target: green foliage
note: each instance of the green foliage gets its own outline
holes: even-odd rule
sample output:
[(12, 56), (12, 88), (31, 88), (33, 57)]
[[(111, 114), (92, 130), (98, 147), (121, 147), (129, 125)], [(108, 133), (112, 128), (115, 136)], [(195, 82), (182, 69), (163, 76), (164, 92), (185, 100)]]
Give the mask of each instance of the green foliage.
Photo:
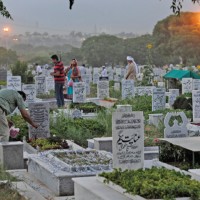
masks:
[(100, 110), (105, 110), (105, 108), (101, 106), (96, 105), (95, 103), (90, 102), (88, 103), (71, 103), (69, 106), (70, 109), (76, 109), (74, 108), (81, 110), (85, 113), (96, 112)]
[(192, 98), (187, 98), (183, 96), (178, 96), (180, 97), (177, 97), (173, 105), (173, 108), (176, 109), (191, 110), (192, 110)]
[(84, 147), (88, 146), (87, 145), (87, 139), (93, 138), (96, 137), (101, 137), (105, 135), (105, 131), (106, 131), (105, 125), (102, 124), (98, 121), (94, 119), (76, 119), (66, 118), (61, 114), (59, 114), (54, 122), (52, 118), (50, 118), (50, 126), (51, 134), (60, 137), (64, 139), (72, 140), (76, 143)]
[(0, 85), (6, 86), (7, 82), (6, 84), (6, 81), (0, 81)]
[(15, 76), (21, 76), (22, 82), (23, 83), (29, 83), (29, 78), (33, 77), (32, 73), (29, 71), (28, 70), (28, 66), (26, 62), (23, 62), (17, 61), (13, 67), (11, 67), (12, 73)]
[(165, 168), (160, 168), (152, 167), (151, 169), (147, 169), (143, 170), (144, 169), (134, 170), (126, 170), (122, 172), (121, 169), (116, 169), (112, 172), (104, 172), (99, 175), (106, 178), (105, 183), (111, 181), (125, 189), (129, 193), (133, 195), (139, 195), (145, 198), (150, 199), (159, 199), (172, 200), (177, 197), (191, 197), (192, 200), (198, 200), (200, 197), (200, 189), (199, 191), (200, 183), (195, 180), (191, 180), (190, 176), (182, 174), (181, 172), (177, 172), (174, 170), (169, 170)]
[(12, 17), (8, 10), (6, 9), (5, 5), (4, 5), (2, 0), (0, 0), (0, 12), (2, 16), (7, 18), (12, 19)]
[(0, 47), (0, 64), (3, 65), (10, 65), (16, 62), (17, 62), (18, 56), (17, 58), (16, 52), (9, 49), (8, 51), (6, 48), (2, 47)]

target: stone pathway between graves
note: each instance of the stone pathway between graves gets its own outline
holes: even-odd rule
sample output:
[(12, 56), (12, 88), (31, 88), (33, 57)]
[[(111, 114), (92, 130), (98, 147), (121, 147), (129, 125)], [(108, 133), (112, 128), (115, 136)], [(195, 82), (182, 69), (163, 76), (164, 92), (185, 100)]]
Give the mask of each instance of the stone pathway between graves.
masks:
[[(31, 175), (25, 170), (8, 170), (9, 173), (13, 176), (23, 181), (35, 191), (39, 194), (41, 195), (41, 199), (37, 199), (37, 200), (41, 200), (45, 199), (50, 200), (75, 200), (75, 197), (73, 196), (69, 196), (55, 197), (55, 196), (49, 188), (48, 188), (42, 183)], [(29, 200), (35, 200), (35, 199), (33, 195), (31, 195), (32, 197), (33, 198)], [(26, 190), (26, 188), (23, 189)]]

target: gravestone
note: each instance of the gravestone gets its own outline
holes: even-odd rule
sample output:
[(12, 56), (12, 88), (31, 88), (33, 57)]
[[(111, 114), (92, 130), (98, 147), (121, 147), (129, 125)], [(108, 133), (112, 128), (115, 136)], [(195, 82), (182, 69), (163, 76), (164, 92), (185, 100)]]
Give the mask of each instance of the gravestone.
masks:
[(135, 94), (137, 94), (139, 96), (148, 95), (146, 96), (151, 96), (153, 92), (153, 88), (156, 88), (153, 86), (144, 86), (146, 87), (142, 86), (140, 87), (135, 87)]
[(71, 115), (73, 119), (82, 118), (82, 112), (80, 110), (76, 109), (74, 110), (73, 110)]
[(41, 94), (45, 94), (46, 92), (46, 77), (44, 76), (37, 76), (35, 77), (36, 91), (36, 95)]
[(93, 73), (93, 84), (97, 84), (97, 83), (99, 80), (99, 74), (97, 73)]
[(162, 87), (161, 88), (165, 87), (165, 83), (163, 82), (159, 82), (157, 83), (158, 87)]
[[(166, 117), (165, 115), (164, 123), (165, 127), (164, 132), (164, 137), (167, 138), (175, 138), (188, 137), (188, 133), (186, 125), (187, 125), (188, 121), (188, 120), (184, 112), (179, 112), (175, 113), (175, 112), (173, 113), (167, 113)], [(177, 119), (175, 119), (173, 120), (173, 124), (171, 127), (169, 123), (172, 117), (181, 117), (181, 123), (178, 123)]]
[(200, 123), (200, 90), (193, 90), (192, 93), (192, 99), (193, 115), (193, 122), (196, 123)]
[(50, 91), (51, 90), (55, 90), (55, 85), (54, 78), (51, 76), (47, 76), (46, 79), (46, 92)]
[(0, 81), (7, 81), (7, 70), (4, 69), (0, 69)]
[(113, 159), (113, 168), (121, 168), (122, 170), (131, 169), (136, 169), (143, 168), (144, 160), (144, 121), (143, 112), (114, 112), (112, 118), (112, 133), (113, 141), (112, 145)]
[(22, 86), (22, 90), (26, 95), (26, 103), (30, 103), (35, 102), (36, 98), (36, 88), (35, 84), (23, 84)]
[(134, 81), (132, 80), (122, 80), (122, 99), (130, 98), (134, 96)]
[(165, 109), (166, 99), (165, 93), (165, 89), (163, 88), (155, 88), (153, 89), (152, 102), (152, 111), (161, 110)]
[(86, 100), (86, 87), (84, 82), (74, 82), (73, 85), (73, 102), (76, 103), (84, 103)]
[(193, 85), (193, 79), (191, 78), (183, 78), (182, 81), (182, 94), (188, 93), (192, 93)]
[(179, 89), (169, 89), (169, 97), (168, 95), (169, 99), (169, 104), (171, 107), (174, 103), (176, 99), (179, 95)]
[(193, 90), (200, 90), (200, 79), (193, 79)]
[(114, 75), (112, 67), (110, 68), (108, 68), (108, 73), (109, 81), (113, 80), (113, 77)]
[(29, 125), (29, 138), (45, 138), (50, 137), (49, 120), (49, 103), (44, 103), (40, 102), (42, 103), (29, 103), (29, 110), (30, 116), (33, 120), (33, 121), (39, 125), (40, 126), (36, 129)]
[(98, 81), (97, 88), (97, 96), (99, 99), (103, 99), (109, 97), (109, 81)]
[(7, 76), (7, 89), (13, 89), (19, 91), (21, 91), (21, 76)]
[(82, 81), (85, 82), (86, 90), (86, 95), (90, 95), (90, 85), (91, 75), (89, 74), (84, 74), (86, 75), (82, 76)]
[(115, 82), (114, 85), (114, 90), (116, 91), (120, 91), (120, 83), (119, 82)]

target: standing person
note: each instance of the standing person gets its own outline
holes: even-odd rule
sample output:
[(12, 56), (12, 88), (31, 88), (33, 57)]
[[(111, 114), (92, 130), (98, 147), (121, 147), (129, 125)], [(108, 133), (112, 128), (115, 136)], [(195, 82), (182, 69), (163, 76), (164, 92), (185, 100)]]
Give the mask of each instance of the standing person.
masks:
[(73, 82), (77, 82), (82, 81), (80, 71), (78, 67), (78, 64), (76, 59), (72, 59), (72, 64), (71, 62), (72, 67), (72, 71), (71, 78), (73, 81)]
[(65, 73), (67, 77), (68, 82), (67, 83), (67, 99), (72, 99), (73, 91), (73, 82), (71, 78), (72, 70), (72, 63), (70, 63), (70, 66), (66, 68)]
[(35, 128), (38, 128), (38, 124), (34, 123), (30, 116), (26, 110), (24, 101), (26, 100), (26, 95), (24, 92), (20, 91), (13, 90), (9, 89), (3, 89), (1, 90), (0, 91), (0, 142), (9, 141), (9, 129), (13, 124), (11, 121), (7, 120), (6, 116), (10, 114), (17, 108), (20, 110), (21, 114), (25, 121), (26, 121), (30, 124)]
[(102, 66), (102, 70), (101, 75), (103, 77), (108, 77), (107, 70), (105, 66)]
[(135, 63), (133, 58), (131, 56), (127, 56), (127, 64), (128, 62), (127, 72), (125, 76), (125, 79), (128, 80), (136, 80), (137, 67)]
[(36, 75), (38, 76), (42, 74), (42, 70), (41, 66), (37, 63), (35, 64), (36, 68)]
[(60, 61), (59, 60), (57, 55), (52, 55), (51, 58), (54, 64), (54, 72), (51, 72), (50, 75), (54, 76), (55, 86), (55, 91), (57, 103), (58, 108), (59, 107), (63, 107), (64, 105), (64, 98), (63, 89), (65, 82), (65, 77), (64, 66), (62, 62)]

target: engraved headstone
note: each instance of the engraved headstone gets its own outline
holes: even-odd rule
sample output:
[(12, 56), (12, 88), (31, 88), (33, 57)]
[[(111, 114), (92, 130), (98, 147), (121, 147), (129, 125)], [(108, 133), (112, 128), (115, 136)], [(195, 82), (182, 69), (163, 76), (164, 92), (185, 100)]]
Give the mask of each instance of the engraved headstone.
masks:
[(171, 107), (174, 103), (176, 99), (179, 95), (179, 89), (169, 89), (169, 97), (168, 95), (169, 99), (169, 104)]
[(22, 90), (26, 95), (26, 102), (29, 103), (35, 102), (36, 96), (36, 88), (35, 84), (23, 84), (22, 86)]
[(46, 77), (44, 76), (36, 76), (35, 79), (36, 88), (36, 92), (37, 96), (39, 94), (45, 94), (46, 92)]
[(19, 91), (21, 91), (21, 76), (7, 76), (7, 89), (13, 89)]
[(120, 91), (120, 82), (115, 82), (114, 85), (114, 90), (116, 91)]
[(113, 159), (113, 168), (121, 168), (122, 170), (131, 169), (136, 169), (143, 168), (144, 160), (144, 129), (143, 112), (114, 112), (112, 118), (112, 133), (113, 141), (112, 145)]
[[(165, 127), (164, 132), (164, 137), (167, 138), (173, 138), (188, 137), (188, 131), (186, 126), (188, 122), (188, 120), (184, 112), (179, 112), (175, 113), (176, 112), (172, 113), (167, 113), (166, 117), (165, 115), (164, 123)], [(173, 117), (181, 117), (181, 122), (177, 122), (179, 121), (176, 119), (173, 120), (173, 125), (171, 125), (169, 124), (170, 120)]]
[(153, 88), (156, 88), (153, 86), (144, 86), (146, 87), (142, 86), (140, 87), (135, 87), (135, 94), (137, 94), (139, 96), (148, 95), (146, 96), (151, 96), (153, 92)]
[(0, 81), (7, 81), (7, 70), (4, 69), (0, 69)]
[(93, 73), (93, 84), (97, 84), (97, 83), (99, 80), (99, 74), (97, 73)]
[(134, 81), (132, 80), (122, 80), (122, 99), (130, 98), (134, 96)]
[(107, 97), (109, 97), (109, 81), (98, 81), (97, 88), (97, 96), (99, 99), (103, 99)]
[(182, 94), (188, 93), (192, 93), (193, 85), (193, 79), (191, 78), (183, 78), (182, 81)]
[(193, 90), (200, 90), (200, 79), (193, 79)]
[(165, 107), (166, 102), (165, 89), (163, 88), (155, 88), (153, 89), (152, 102), (152, 111), (161, 110), (163, 110)]
[(74, 82), (73, 85), (73, 102), (76, 103), (84, 103), (86, 100), (86, 87), (84, 82)]
[(193, 122), (196, 123), (200, 123), (200, 90), (193, 90), (192, 93), (192, 99), (193, 115)]
[(29, 125), (29, 138), (45, 138), (50, 137), (49, 120), (49, 103), (29, 103), (29, 110), (30, 116), (33, 120), (33, 121), (39, 125), (40, 126), (36, 129)]

